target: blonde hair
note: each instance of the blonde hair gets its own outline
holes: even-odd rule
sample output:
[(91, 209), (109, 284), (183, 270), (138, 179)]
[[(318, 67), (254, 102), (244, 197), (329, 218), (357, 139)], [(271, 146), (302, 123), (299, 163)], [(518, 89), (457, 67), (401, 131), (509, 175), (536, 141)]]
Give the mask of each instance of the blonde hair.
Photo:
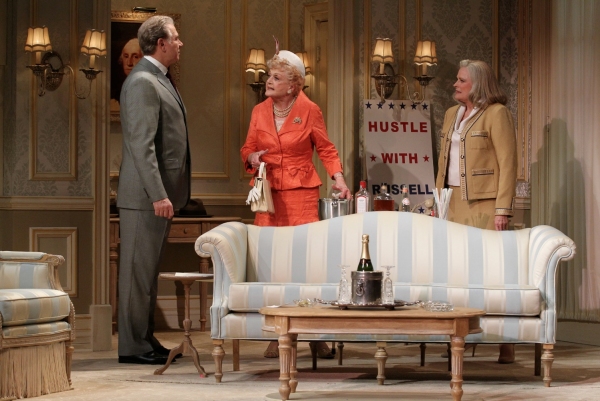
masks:
[(267, 61), (267, 65), (269, 69), (279, 69), (285, 72), (288, 79), (291, 83), (293, 87), (292, 93), (295, 97), (301, 91), (304, 85), (305, 80), (297, 69), (293, 66), (285, 59), (274, 54), (273, 58)]
[(472, 83), (472, 87), (469, 96), (469, 100), (475, 107), (484, 108), (492, 104), (499, 103), (505, 105), (507, 102), (507, 97), (500, 87), (492, 69), (488, 64), (483, 61), (477, 60), (467, 60), (460, 61), (459, 66), (467, 68)]

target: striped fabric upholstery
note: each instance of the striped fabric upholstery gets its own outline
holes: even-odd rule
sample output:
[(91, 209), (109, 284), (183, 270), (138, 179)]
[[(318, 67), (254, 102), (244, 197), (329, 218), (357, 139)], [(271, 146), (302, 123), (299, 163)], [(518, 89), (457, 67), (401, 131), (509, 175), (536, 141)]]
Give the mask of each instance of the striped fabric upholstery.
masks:
[(16, 338), (56, 333), (71, 330), (68, 322), (62, 320), (69, 316), (71, 304), (69, 296), (64, 292), (53, 288), (50, 280), (51, 272), (47, 261), (41, 261), (46, 253), (36, 252), (22, 252), (0, 251), (0, 315), (2, 319), (2, 339)]
[(67, 294), (62, 291), (50, 289), (2, 289), (0, 292), (0, 313), (2, 316), (2, 327), (8, 326), (27, 325), (34, 323), (41, 323), (57, 321), (63, 319), (69, 315), (70, 307), (70, 300)]
[[(535, 343), (546, 343), (543, 328), (543, 320), (535, 317), (484, 316), (480, 322), (483, 332), (478, 334), (473, 334), (466, 337), (467, 342), (497, 343), (504, 342)], [(219, 338), (265, 340), (278, 339), (276, 333), (262, 331), (264, 317), (257, 313), (230, 313), (224, 317), (220, 323), (221, 330), (220, 337), (212, 337)], [(393, 342), (448, 342), (448, 336), (444, 335), (353, 335), (349, 334), (339, 335), (325, 334), (317, 335), (301, 334), (298, 339), (305, 341), (311, 340), (358, 342), (384, 341)]]
[(48, 263), (22, 262), (12, 262), (4, 261), (0, 263), (0, 289), (27, 288), (44, 288), (48, 289), (51, 288), (49, 280)]
[(37, 324), (18, 326), (2, 327), (2, 335), (4, 339), (19, 338), (37, 336), (48, 334), (53, 334), (70, 331), (71, 327), (68, 322), (64, 321), (57, 321), (59, 322)]
[(374, 212), (337, 218), (293, 227), (260, 227), (238, 223), (226, 223), (199, 237), (195, 245), (198, 255), (212, 257), (215, 274), (215, 286), (211, 311), (212, 338), (271, 338), (270, 334), (262, 333), (259, 314), (255, 313), (261, 306), (288, 303), (300, 298), (336, 299), (341, 264), (348, 265), (348, 276), (355, 267), (360, 257), (361, 234), (369, 234), (371, 258), (376, 269), (384, 265), (393, 265), (392, 273), (396, 299), (449, 301), (458, 306), (466, 306), (484, 309), (488, 313), (482, 320), (483, 333), (476, 336), (482, 342), (554, 342), (555, 323), (554, 306), (555, 292), (554, 273), (559, 261), (573, 257), (575, 247), (572, 241), (558, 230), (548, 226), (540, 226), (530, 229), (500, 232), (480, 229), (412, 213)]

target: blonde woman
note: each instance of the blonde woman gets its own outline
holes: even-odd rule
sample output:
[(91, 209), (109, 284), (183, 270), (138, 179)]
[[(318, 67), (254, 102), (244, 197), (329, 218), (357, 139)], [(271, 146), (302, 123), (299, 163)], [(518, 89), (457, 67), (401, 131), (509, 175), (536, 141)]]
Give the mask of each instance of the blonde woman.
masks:
[[(328, 173), (336, 183), (332, 187), (342, 192), (340, 197), (350, 199), (351, 195), (344, 179), (342, 165), (337, 151), (329, 138), (320, 108), (305, 95), (302, 90), (305, 79), (305, 68), (300, 58), (290, 51), (277, 51), (273, 58), (268, 61), (269, 77), (266, 83), (266, 93), (267, 99), (254, 108), (246, 141), (241, 149), (241, 157), (248, 172), (254, 174), (262, 161), (266, 162), (267, 178), (270, 182), (275, 209), (275, 213), (256, 213), (254, 224), (261, 226), (293, 226), (318, 221), (318, 209), (319, 187), (322, 183), (311, 159), (315, 149)], [(317, 347), (317, 355), (322, 358), (334, 358), (325, 342), (313, 342), (311, 348)], [(264, 355), (266, 357), (278, 357), (277, 342), (271, 342)]]
[[(464, 60), (460, 62), (453, 98), (459, 103), (446, 111), (442, 131), (436, 188), (453, 188), (448, 213), (448, 220), (485, 229), (496, 230), (508, 230), (508, 217), (513, 215), (513, 199), (515, 195), (517, 160), (515, 128), (510, 111), (505, 106), (507, 100), (506, 95), (502, 92), (491, 68), (484, 61)], [(514, 344), (501, 344), (498, 363), (512, 363), (514, 359)]]

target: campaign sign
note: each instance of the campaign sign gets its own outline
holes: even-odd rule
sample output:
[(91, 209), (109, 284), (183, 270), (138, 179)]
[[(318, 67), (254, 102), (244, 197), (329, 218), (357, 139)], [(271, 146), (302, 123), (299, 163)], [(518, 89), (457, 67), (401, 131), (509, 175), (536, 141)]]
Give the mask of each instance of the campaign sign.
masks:
[(435, 186), (434, 168), (430, 111), (430, 103), (425, 101), (418, 105), (408, 100), (387, 100), (383, 103), (375, 99), (365, 99), (362, 105), (364, 112), (364, 134), (365, 160), (368, 176), (368, 188), (373, 196), (379, 193), (382, 184), (387, 185), (388, 191), (395, 201), (397, 209), (401, 202), (401, 185), (407, 185), (412, 208), (429, 198), (433, 198), (433, 190)]

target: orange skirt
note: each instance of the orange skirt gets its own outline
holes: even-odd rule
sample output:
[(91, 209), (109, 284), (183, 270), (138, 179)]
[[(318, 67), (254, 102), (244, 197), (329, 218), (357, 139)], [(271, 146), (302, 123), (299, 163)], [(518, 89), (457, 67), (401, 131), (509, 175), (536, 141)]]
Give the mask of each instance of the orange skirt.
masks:
[(271, 190), (275, 210), (275, 214), (256, 212), (254, 224), (258, 226), (294, 226), (314, 222), (319, 220), (318, 213), (319, 187), (313, 188), (300, 188), (288, 190)]

